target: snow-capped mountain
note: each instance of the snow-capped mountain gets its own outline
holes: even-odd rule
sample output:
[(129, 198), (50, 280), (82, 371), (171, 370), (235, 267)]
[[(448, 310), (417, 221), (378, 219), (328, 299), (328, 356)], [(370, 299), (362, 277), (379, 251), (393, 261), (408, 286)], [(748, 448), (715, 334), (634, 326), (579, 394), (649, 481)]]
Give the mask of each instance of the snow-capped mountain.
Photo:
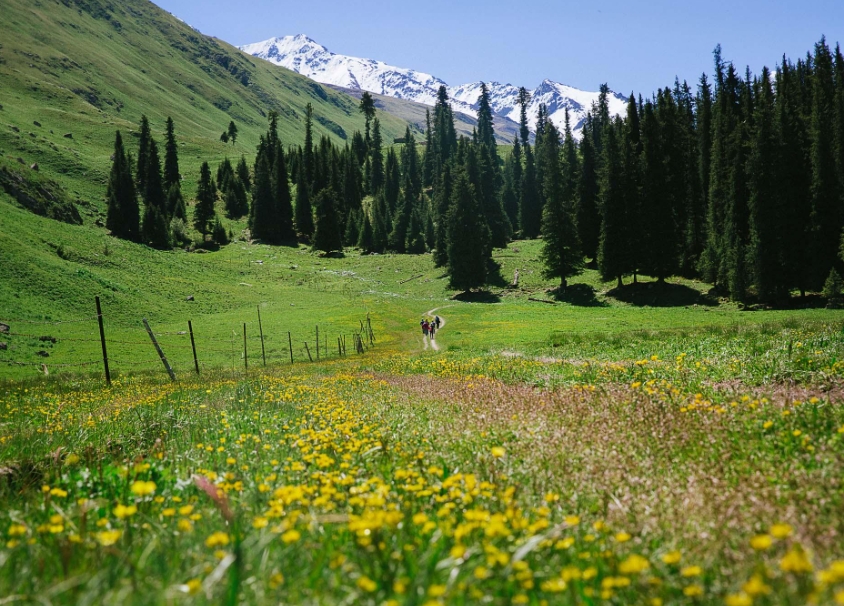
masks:
[[(456, 86), (449, 86), (442, 80), (430, 74), (410, 69), (392, 66), (380, 61), (336, 54), (303, 34), (272, 39), (239, 47), (243, 51), (297, 72), (318, 82), (356, 90), (362, 90), (434, 106), (440, 85), (446, 85), (454, 110), (475, 117), (481, 84), (477, 82)], [(569, 109), (572, 130), (579, 132), (592, 103), (597, 101), (599, 93), (584, 91), (545, 79), (531, 94), (531, 101), (528, 108), (529, 127), (534, 130), (540, 104), (546, 104), (551, 120), (558, 126), (563, 128), (565, 108)], [(519, 122), (518, 86), (493, 82), (488, 84), (492, 108), (497, 116)], [(626, 97), (612, 92), (609, 97), (610, 115), (625, 112)]]

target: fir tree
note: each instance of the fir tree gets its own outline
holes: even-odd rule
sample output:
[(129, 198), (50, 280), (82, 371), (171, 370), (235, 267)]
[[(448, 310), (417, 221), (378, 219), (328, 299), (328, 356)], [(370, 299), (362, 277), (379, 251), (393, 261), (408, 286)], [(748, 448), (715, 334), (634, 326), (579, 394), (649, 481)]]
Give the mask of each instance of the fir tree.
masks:
[(601, 173), (600, 202), (603, 213), (597, 256), (598, 266), (602, 279), (608, 281), (615, 278), (620, 289), (623, 285), (622, 278), (631, 271), (630, 262), (630, 251), (628, 245), (629, 236), (621, 153), (616, 128), (611, 125), (605, 132), (605, 140), (603, 146), (603, 159)]
[(780, 141), (777, 129), (773, 92), (768, 70), (764, 67), (759, 84), (759, 95), (755, 109), (755, 131), (752, 141), (748, 166), (750, 193), (750, 264), (758, 297), (762, 300), (771, 302), (788, 296), (787, 274), (783, 273), (784, 261), (781, 255), (785, 247), (783, 237), (790, 226), (780, 224), (785, 213), (780, 196), (779, 171), (780, 162), (779, 151)]
[(194, 226), (203, 236), (208, 233), (210, 223), (215, 215), (214, 205), (216, 197), (213, 190), (211, 174), (210, 168), (207, 162), (202, 162), (196, 197), (196, 204), (194, 210)]
[(166, 132), (165, 155), (163, 181), (165, 190), (169, 191), (174, 184), (180, 184), (181, 180), (178, 159), (178, 153), (177, 144), (174, 131), (174, 124), (172, 118), (168, 117), (166, 124)]
[(179, 219), (183, 221), (187, 221), (187, 213), (179, 182), (172, 184), (167, 191), (166, 214), (168, 216), (172, 219)]
[(307, 184), (301, 183), (297, 186), (295, 210), (295, 223), (296, 231), (300, 239), (304, 241), (309, 241), (314, 232), (313, 212), (310, 200), (310, 196)]
[(451, 170), (450, 164), (446, 164), (438, 180), (438, 184), (435, 193), (434, 202), (436, 206), (435, 211), (436, 220), (435, 231), (435, 241), (434, 258), (435, 266), (440, 267), (446, 267), (448, 263), (448, 214), (453, 196), (453, 192)]
[(342, 251), (342, 240), (337, 211), (337, 195), (331, 186), (322, 190), (315, 198), (314, 202), (315, 218), (315, 228), (313, 238), (313, 249), (325, 252)]
[(115, 137), (114, 157), (107, 188), (107, 209), (106, 226), (114, 236), (133, 241), (137, 241), (139, 236), (139, 210), (136, 192), (131, 172), (131, 167), (123, 146), (121, 134), (118, 130)]
[(597, 260), (599, 236), (601, 229), (601, 220), (598, 208), (599, 187), (597, 170), (598, 164), (592, 139), (591, 117), (587, 116), (586, 123), (583, 129), (580, 147), (581, 161), (581, 166), (578, 184), (576, 216), (578, 233), (585, 256)]
[(384, 191), (388, 208), (391, 214), (396, 212), (401, 189), (401, 176), (399, 166), (398, 158), (392, 146), (388, 151), (386, 165), (386, 177)]
[(463, 291), (482, 286), (486, 282), (488, 257), (484, 252), (489, 250), (489, 233), (481, 214), (474, 190), (465, 173), (460, 171), (455, 180), (451, 207), (447, 219), (448, 223), (447, 238), (448, 262), (447, 266), (451, 287)]
[(370, 151), (370, 188), (373, 195), (379, 191), (384, 186), (384, 162), (382, 148), (382, 140), (379, 120), (377, 117), (373, 120), (372, 131), (372, 139)]
[(143, 196), (146, 204), (157, 207), (162, 214), (166, 219), (166, 198), (162, 180), (161, 169), (161, 165), (156, 142), (151, 138), (149, 144), (148, 157), (146, 163), (146, 176), (144, 180), (145, 188), (143, 191)]
[(154, 248), (164, 250), (170, 248), (170, 233), (166, 219), (160, 207), (150, 204), (146, 204), (144, 213), (142, 233), (144, 242)]
[(834, 106), (835, 100), (832, 56), (823, 38), (815, 46), (814, 67), (811, 86), (812, 108), (810, 123), (812, 144), (811, 149), (812, 171), (810, 229), (809, 250), (811, 271), (810, 282), (811, 288), (820, 289), (835, 260), (841, 232), (841, 200), (835, 158), (835, 132), (831, 126), (835, 124)]
[(366, 149), (369, 149), (371, 141), (371, 126), (376, 114), (374, 99), (368, 91), (364, 91), (361, 98), (359, 106), (359, 111), (364, 114), (365, 120), (365, 137)]
[[(305, 121), (305, 139), (302, 154), (301, 166), (297, 176), (297, 186), (304, 184), (310, 195), (314, 180), (314, 165), (315, 163), (313, 145), (313, 107), (309, 102), (306, 106)], [(297, 228), (300, 233), (304, 233)]]
[(402, 193), (400, 205), (393, 217), (392, 226), (388, 239), (388, 248), (393, 251), (399, 253), (407, 252), (405, 248), (408, 237), (408, 230), (412, 214), (414, 210), (414, 201), (412, 198), (412, 194), (405, 189)]
[(238, 134), (238, 129), (234, 121), (230, 121), (227, 130), (228, 139), (232, 142), (233, 146), (235, 144)]
[(363, 212), (359, 209), (351, 209), (346, 220), (346, 225), (343, 237), (343, 242), (345, 246), (355, 246), (359, 238)]
[(245, 156), (242, 155), (240, 160), (236, 168), (236, 175), (243, 185), (246, 191), (249, 192), (251, 189), (251, 179), (249, 169), (246, 160)]
[(541, 217), (542, 209), (534, 157), (530, 145), (524, 145), (525, 167), (520, 195), (519, 218), (519, 224), (522, 238), (535, 238), (539, 235), (541, 227)]
[(220, 220), (219, 216), (215, 215), (211, 232), (213, 241), (220, 245), (225, 245), (229, 243), (228, 235), (223, 225)]
[(406, 236), (405, 249), (408, 254), (421, 254), (426, 252), (425, 238), (423, 233), (424, 227), (420, 214), (419, 209), (415, 208), (411, 213)]
[[(561, 165), (559, 135), (553, 123), (547, 121), (543, 137), (542, 152), (544, 156), (545, 175), (544, 184), (546, 202), (543, 210), (542, 223), (542, 232), (543, 240), (540, 258), (544, 266), (543, 276), (548, 279), (560, 278), (560, 292), (566, 291), (567, 279), (583, 272), (583, 259), (574, 222), (573, 192), (574, 188), (573, 179), (565, 165)], [(566, 125), (568, 145), (572, 146), (571, 153), (573, 153), (573, 144), (567, 114)], [(565, 163), (572, 162), (572, 158), (566, 157)]]
[(375, 251), (374, 237), (372, 224), (369, 217), (366, 213), (361, 213), (361, 225), (357, 242), (357, 245), (363, 253), (370, 253)]
[(272, 194), (275, 207), (274, 212), (276, 223), (271, 226), (275, 233), (274, 242), (295, 242), (296, 234), (294, 227), (292, 202), (285, 155), (279, 141), (274, 152), (271, 178)]
[(384, 193), (382, 190), (373, 200), (371, 212), (371, 220), (373, 244), (373, 250), (376, 252), (383, 252), (387, 249), (389, 236), (392, 230), (392, 225)]
[(521, 146), (518, 137), (514, 137), (513, 148), (505, 166), (504, 175), (504, 183), (501, 196), (504, 210), (511, 225), (514, 229), (518, 227), (519, 194), (521, 187), (521, 176), (522, 172), (521, 159)]
[(142, 114), (140, 128), (139, 145), (136, 174), (137, 180), (137, 190), (143, 198), (146, 194), (146, 181), (148, 170), (147, 166), (149, 159), (150, 145), (152, 138), (149, 122), (146, 116)]
[(252, 205), (250, 210), (249, 225), (252, 233), (252, 237), (257, 239), (271, 241), (275, 234), (273, 227), (278, 220), (274, 201), (271, 170), (267, 153), (262, 148), (257, 155), (254, 170), (254, 181), (252, 189)]

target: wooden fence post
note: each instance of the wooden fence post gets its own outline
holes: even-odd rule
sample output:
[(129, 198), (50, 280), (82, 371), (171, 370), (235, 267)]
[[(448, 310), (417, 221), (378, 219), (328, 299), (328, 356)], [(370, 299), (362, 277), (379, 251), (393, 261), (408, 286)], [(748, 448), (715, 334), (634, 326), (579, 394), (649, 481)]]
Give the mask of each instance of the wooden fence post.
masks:
[(306, 350), (306, 351), (310, 361), (313, 362), (313, 359), (310, 352), (307, 342), (304, 343)]
[(107, 385), (111, 386), (111, 380), (107, 354), (106, 344), (104, 332), (103, 316), (102, 314), (100, 300), (99, 296), (96, 296), (95, 298), (98, 321), (102, 350), (103, 361), (106, 381)]
[(289, 351), (290, 357), (290, 361), (291, 365), (294, 363), (293, 360), (292, 339), (291, 334), (288, 330)]
[(174, 372), (167, 359), (163, 351), (159, 345), (150, 327), (146, 318), (143, 318), (142, 321), (160, 358), (171, 380), (175, 382), (176, 378)]
[(257, 308), (258, 313), (259, 329), (261, 343), (262, 351), (263, 366), (266, 366), (266, 359), (265, 352), (264, 339), (262, 329), (261, 317), (260, 312), (260, 305)]
[(248, 370), (248, 361), (247, 342), (246, 327), (246, 323), (243, 323), (243, 344), (244, 358), (245, 370), (249, 371)]
[(190, 319), (188, 322), (192, 349), (195, 366), (195, 371), (198, 376), (200, 372), (198, 364), (198, 360), (196, 350), (193, 330), (192, 327), (192, 323)]
[(317, 324), (316, 329), (316, 353), (317, 361), (321, 360), (320, 359), (320, 345), (319, 332), (319, 328)]

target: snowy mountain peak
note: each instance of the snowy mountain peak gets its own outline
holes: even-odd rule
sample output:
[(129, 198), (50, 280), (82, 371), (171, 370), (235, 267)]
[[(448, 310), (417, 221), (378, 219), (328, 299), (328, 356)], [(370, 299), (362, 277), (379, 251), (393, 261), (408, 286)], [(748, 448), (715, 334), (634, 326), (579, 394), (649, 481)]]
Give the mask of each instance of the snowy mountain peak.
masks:
[[(297, 72), (318, 82), (356, 90), (362, 90), (417, 102), (432, 106), (436, 103), (438, 87), (446, 85), (454, 111), (476, 117), (482, 82), (476, 82), (450, 87), (442, 80), (430, 74), (410, 69), (392, 66), (380, 61), (336, 54), (304, 34), (290, 35), (239, 47), (245, 52)], [(579, 131), (592, 104), (598, 100), (599, 93), (583, 91), (545, 78), (532, 92), (528, 108), (529, 126), (534, 130), (540, 103), (545, 103), (551, 120), (559, 127), (563, 128), (565, 108), (569, 110), (572, 127), (575, 132)], [(518, 103), (519, 88), (509, 83), (489, 82), (488, 86), (492, 111), (500, 118), (518, 121), (520, 114)], [(609, 98), (610, 114), (622, 113), (625, 109), (625, 97), (612, 92)]]

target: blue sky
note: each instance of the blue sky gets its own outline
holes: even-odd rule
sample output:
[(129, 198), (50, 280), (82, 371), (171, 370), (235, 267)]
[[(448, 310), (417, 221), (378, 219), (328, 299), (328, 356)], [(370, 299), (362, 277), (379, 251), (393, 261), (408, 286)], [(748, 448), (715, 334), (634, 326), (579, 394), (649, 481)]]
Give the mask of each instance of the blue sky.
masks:
[(275, 36), (305, 33), (336, 53), (371, 58), (433, 74), (453, 85), (480, 80), (508, 82), (534, 88), (544, 77), (587, 90), (596, 90), (602, 81), (618, 92), (647, 94), (673, 82), (675, 76), (695, 82), (703, 70), (711, 73), (713, 47), (720, 42), (724, 58), (758, 73), (763, 65), (772, 66), (784, 53), (793, 59), (804, 55), (824, 33), (831, 45), (844, 41), (844, 0), (785, 1), (739, 0), (621, 2), (617, 0), (572, 1), (459, 1), (429, 0), (414, 3), (367, 0), (239, 0), (155, 0), (157, 4), (204, 32), (236, 45), (260, 41)]

